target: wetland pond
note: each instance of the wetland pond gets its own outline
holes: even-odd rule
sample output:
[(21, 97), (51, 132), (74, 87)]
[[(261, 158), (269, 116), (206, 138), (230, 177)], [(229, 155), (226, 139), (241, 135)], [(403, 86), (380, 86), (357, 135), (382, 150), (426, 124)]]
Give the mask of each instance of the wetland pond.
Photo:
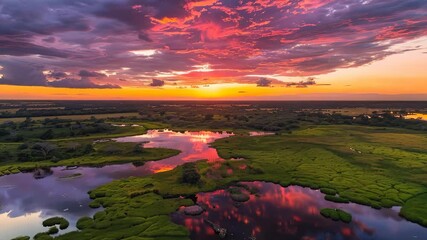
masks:
[[(219, 238), (205, 219), (219, 225), (227, 230), (227, 240), (271, 240), (294, 239), (310, 240), (325, 239), (356, 239), (360, 240), (365, 239), (427, 239), (427, 229), (403, 219), (398, 215), (399, 207), (377, 210), (370, 207), (351, 203), (347, 204), (340, 204), (324, 200), (324, 194), (317, 190), (295, 186), (283, 187), (277, 184), (264, 182), (245, 182), (238, 185), (245, 186), (242, 190), (251, 197), (245, 202), (238, 202), (232, 199), (230, 188), (206, 193), (200, 193), (195, 196), (196, 203), (207, 210), (198, 216), (189, 216), (184, 213), (184, 208), (171, 215), (173, 222), (186, 226), (191, 231), (191, 239), (215, 240)], [(339, 222), (324, 218), (319, 212), (322, 208), (338, 208), (352, 214), (352, 223)], [(255, 189), (255, 193), (251, 193), (244, 189)]]
[[(181, 209), (170, 216), (174, 222), (185, 226), (190, 230), (192, 239), (197, 240), (219, 239), (210, 226), (204, 222), (204, 218), (220, 225), (228, 230), (227, 239), (266, 239), (270, 240), (281, 239), (427, 239), (427, 229), (398, 217), (399, 208), (377, 210), (356, 204), (340, 204), (324, 201), (324, 195), (318, 191), (295, 186), (285, 187), (272, 183), (252, 182), (243, 184), (257, 190), (256, 194), (251, 194), (248, 201), (241, 203), (233, 202), (228, 190), (219, 190), (208, 193), (200, 193), (195, 196), (195, 201), (201, 205), (206, 206), (206, 211), (198, 216), (186, 216)], [(53, 216), (61, 216), (70, 221), (70, 227), (60, 233), (76, 230), (75, 225), (77, 220), (84, 216), (91, 216), (100, 209), (88, 208), (90, 200), (87, 192), (112, 180), (135, 176), (144, 176), (159, 172), (170, 170), (183, 163), (205, 159), (212, 162), (222, 160), (214, 148), (209, 147), (210, 142), (233, 135), (232, 133), (203, 131), (195, 132), (177, 132), (166, 130), (151, 130), (143, 135), (118, 138), (113, 141), (144, 143), (144, 148), (154, 148), (161, 147), (181, 150), (180, 154), (163, 160), (148, 162), (141, 166), (130, 164), (111, 165), (99, 168), (83, 167), (68, 169), (61, 167), (50, 168), (46, 177), (36, 179), (34, 173), (22, 173), (0, 177), (0, 240), (7, 240), (20, 235), (32, 236), (47, 229), (42, 226), (42, 221)], [(333, 221), (320, 216), (319, 211), (323, 207), (340, 208), (352, 214), (354, 220), (349, 224)], [(268, 134), (250, 134), (256, 136)]]
[(109, 165), (101, 168), (87, 167), (80, 167), (73, 169), (67, 169), (63, 167), (50, 168), (47, 177), (36, 179), (34, 173), (22, 173), (0, 177), (0, 240), (7, 240), (17, 236), (24, 235), (33, 236), (37, 233), (49, 229), (42, 226), (43, 220), (56, 216), (64, 216), (70, 223), (70, 227), (61, 233), (76, 230), (75, 225), (78, 219), (84, 216), (91, 216), (100, 209), (92, 209), (87, 206), (90, 202), (88, 191), (114, 180), (134, 176), (144, 176), (159, 172), (170, 170), (183, 163), (205, 159), (209, 161), (216, 161), (221, 160), (214, 148), (209, 147), (209, 143), (221, 138), (227, 137), (233, 134), (222, 132), (211, 132), (207, 131), (191, 132), (177, 132), (166, 130), (151, 130), (143, 135), (112, 139), (119, 142), (143, 142), (145, 148), (166, 148), (177, 149), (182, 152), (175, 156), (158, 161), (147, 162), (141, 166), (131, 164)]

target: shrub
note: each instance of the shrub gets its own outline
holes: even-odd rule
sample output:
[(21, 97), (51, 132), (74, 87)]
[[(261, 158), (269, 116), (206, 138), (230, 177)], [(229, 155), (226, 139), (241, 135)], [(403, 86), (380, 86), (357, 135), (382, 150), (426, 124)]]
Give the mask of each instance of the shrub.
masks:
[(143, 152), (144, 148), (143, 150), (143, 145), (139, 143), (135, 145), (133, 151), (135, 153), (143, 153), (144, 151)]
[(0, 137), (5, 136), (7, 136), (11, 133), (7, 130), (5, 129), (1, 129), (0, 127)]
[(40, 139), (46, 140), (48, 139), (52, 139), (54, 136), (53, 130), (51, 129), (49, 129), (43, 133), (40, 137)]
[(201, 178), (201, 177), (197, 170), (195, 163), (187, 163), (183, 165), (183, 172), (182, 179), (184, 183), (195, 184), (199, 182)]

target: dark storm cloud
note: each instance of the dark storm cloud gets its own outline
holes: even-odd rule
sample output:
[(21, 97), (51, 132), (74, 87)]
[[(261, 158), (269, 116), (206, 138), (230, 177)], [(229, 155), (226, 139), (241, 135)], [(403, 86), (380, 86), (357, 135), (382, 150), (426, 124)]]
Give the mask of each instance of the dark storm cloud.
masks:
[(35, 65), (27, 62), (13, 61), (0, 61), (0, 65), (3, 67), (0, 72), (3, 76), (0, 80), (0, 84), (20, 85), (35, 86), (46, 86), (46, 77), (42, 74), (43, 66)]
[(69, 78), (65, 78), (65, 79), (49, 82), (48, 85), (53, 87), (70, 88), (83, 88), (104, 89), (117, 89), (122, 88), (118, 85), (112, 84), (98, 84), (94, 83), (90, 80), (87, 78), (75, 79)]
[(48, 76), (55, 79), (59, 79), (64, 78), (68, 76), (65, 72), (61, 72), (53, 71), (49, 73)]
[[(31, 63), (31, 66), (43, 66), (45, 71), (59, 70), (63, 72), (78, 73), (82, 68), (87, 70), (78, 76), (85, 78), (96, 78), (105, 85), (125, 79), (141, 78), (145, 79), (162, 78), (161, 74), (180, 79), (180, 84), (194, 85), (206, 78), (213, 79), (210, 84), (216, 81), (244, 82), (247, 75), (311, 76), (331, 72), (341, 68), (352, 68), (383, 59), (390, 55), (416, 49), (412, 47), (396, 50), (393, 46), (427, 35), (427, 0), (377, 0), (367, 1), (345, 0), (303, 0), (281, 1), (257, 0), (244, 1), (178, 0), (40, 0), (34, 1), (0, 0), (0, 61), (12, 58)], [(31, 71), (35, 80), (25, 80), (21, 73), (9, 74), (1, 81), (19, 85), (32, 84), (44, 85), (43, 76)], [(213, 71), (207, 72), (196, 72), (194, 68), (208, 63)], [(131, 54), (130, 51), (157, 50), (149, 56)], [(292, 82), (295, 87), (305, 87), (316, 81)], [(99, 71), (110, 71), (116, 73), (107, 78)], [(272, 84), (265, 81), (256, 85), (267, 86)], [(77, 84), (68, 80), (58, 84)], [(80, 85), (91, 85), (86, 82), (79, 82)], [(122, 84), (133, 84), (129, 81)]]
[(152, 83), (151, 81), (150, 86), (155, 87), (160, 87), (165, 85), (165, 82), (162, 80), (156, 79), (152, 79)]
[(297, 82), (287, 82), (284, 84), (288, 87), (290, 87), (294, 86), (298, 88), (307, 88), (308, 86), (317, 85), (317, 84), (314, 77), (309, 77), (305, 80), (304, 80)]
[(267, 87), (271, 86), (272, 80), (265, 78), (260, 78), (256, 83), (258, 87)]
[[(48, 81), (45, 75), (43, 74), (44, 66), (32, 64), (27, 62), (15, 61), (0, 61), (2, 68), (0, 72), (3, 76), (0, 80), (0, 84), (16, 85), (27, 86), (46, 86), (68, 88), (90, 88), (105, 89), (122, 88), (118, 85), (114, 84), (99, 84), (92, 82), (89, 78), (85, 77), (81, 77), (81, 79), (67, 78), (67, 74), (63, 72), (58, 72), (54, 71), (47, 74), (48, 77), (58, 79), (54, 81)], [(97, 74), (86, 74), (89, 75), (94, 76)]]
[(41, 55), (53, 57), (65, 58), (69, 55), (63, 51), (53, 48), (44, 47), (42, 46), (26, 42), (9, 40), (1, 40), (0, 38), (0, 55), (24, 56), (31, 55)]
[(80, 70), (79, 74), (78, 75), (83, 78), (87, 78), (94, 77), (98, 78), (102, 77), (106, 77), (106, 75), (102, 73), (94, 72), (86, 70)]

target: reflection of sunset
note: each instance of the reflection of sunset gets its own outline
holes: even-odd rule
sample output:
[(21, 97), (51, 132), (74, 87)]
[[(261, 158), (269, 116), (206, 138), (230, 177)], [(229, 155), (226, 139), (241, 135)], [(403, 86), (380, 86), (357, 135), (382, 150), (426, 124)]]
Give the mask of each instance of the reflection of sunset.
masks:
[(146, 142), (143, 148), (164, 148), (177, 149), (182, 152), (178, 155), (162, 160), (149, 162), (142, 166), (143, 171), (146, 171), (150, 173), (157, 173), (171, 170), (177, 166), (187, 162), (202, 160), (206, 160), (213, 162), (221, 160), (217, 152), (214, 148), (209, 147), (209, 143), (221, 138), (227, 137), (234, 134), (223, 132), (197, 131), (199, 132), (176, 132), (166, 129), (164, 130), (149, 130), (146, 134), (137, 136), (126, 137), (115, 139), (116, 141), (123, 142)]
[(158, 169), (153, 169), (153, 173), (157, 173), (164, 172), (172, 170), (175, 166), (162, 166)]
[[(252, 236), (258, 239), (356, 239), (375, 236), (379, 231), (373, 227), (366, 227), (371, 223), (365, 219), (358, 219), (356, 212), (363, 212), (362, 216), (371, 211), (378, 211), (368, 207), (352, 204), (340, 205), (357, 216), (351, 224), (332, 221), (321, 216), (319, 212), (322, 207), (336, 207), (336, 203), (328, 202), (323, 199), (324, 195), (318, 191), (293, 186), (285, 188), (273, 183), (253, 182), (254, 183), (244, 183), (247, 187), (259, 189), (257, 195), (251, 195), (249, 202), (239, 203), (233, 202), (228, 190), (218, 190), (213, 192), (197, 194), (197, 203), (207, 206), (206, 212), (199, 216), (186, 216), (180, 211), (172, 215), (173, 222), (184, 225), (190, 230), (192, 239), (214, 240), (219, 238), (214, 233), (209, 225), (203, 221), (207, 219), (227, 229), (229, 233), (233, 235), (233, 239), (248, 239)], [(381, 229), (395, 226), (380, 226)], [(242, 188), (242, 192), (250, 193)]]

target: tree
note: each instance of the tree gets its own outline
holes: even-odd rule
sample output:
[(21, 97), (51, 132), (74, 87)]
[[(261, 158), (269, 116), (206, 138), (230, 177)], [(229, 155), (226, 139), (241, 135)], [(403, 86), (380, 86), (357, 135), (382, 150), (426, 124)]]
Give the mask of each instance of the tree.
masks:
[(0, 128), (0, 137), (9, 135), (10, 133), (8, 130)]
[(35, 143), (33, 147), (33, 150), (35, 150), (39, 152), (43, 155), (44, 159), (47, 159), (50, 153), (57, 149), (57, 146), (53, 144), (46, 142), (43, 142), (39, 143)]
[(48, 129), (47, 131), (43, 133), (40, 137), (40, 139), (47, 140), (47, 139), (51, 139), (55, 136), (53, 136), (53, 131), (52, 129)]
[(143, 146), (143, 145), (139, 143), (135, 145), (133, 151), (135, 153), (143, 153), (143, 149), (144, 151)]
[(95, 150), (92, 145), (93, 144), (86, 144), (84, 148), (84, 149), (83, 153), (86, 154), (88, 154), (94, 152)]
[(210, 121), (208, 120), (213, 120), (213, 116), (214, 118), (213, 114), (206, 114), (205, 116), (205, 120)]
[(199, 182), (201, 178), (201, 177), (196, 167), (195, 163), (191, 163), (185, 163), (182, 168), (182, 179), (184, 183), (195, 184)]

